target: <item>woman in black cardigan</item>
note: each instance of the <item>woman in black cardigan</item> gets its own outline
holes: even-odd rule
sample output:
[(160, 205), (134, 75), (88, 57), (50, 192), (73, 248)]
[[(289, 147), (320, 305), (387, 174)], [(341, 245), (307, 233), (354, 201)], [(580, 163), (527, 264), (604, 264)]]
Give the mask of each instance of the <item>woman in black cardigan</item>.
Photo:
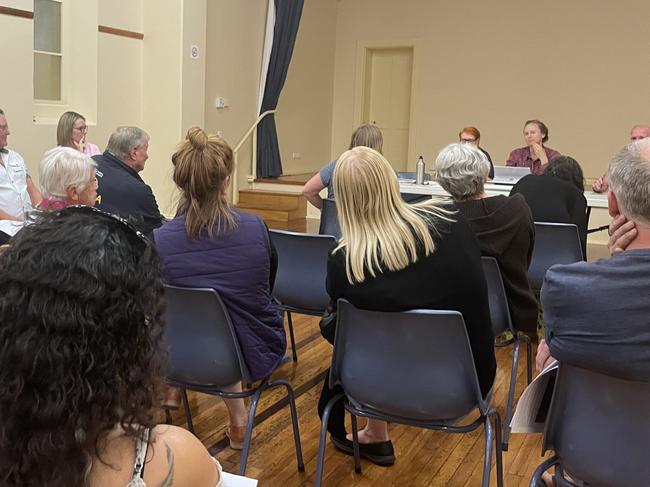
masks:
[[(466, 325), (482, 393), (486, 395), (492, 387), (496, 368), (485, 278), (482, 269), (478, 242), (465, 220), (459, 215), (444, 209), (431, 200), (411, 206), (402, 201), (396, 176), (388, 161), (379, 153), (366, 147), (357, 147), (344, 153), (338, 160), (334, 174), (334, 192), (342, 234), (339, 245), (328, 260), (327, 289), (334, 305), (339, 298), (344, 298), (357, 307), (369, 310), (398, 312), (413, 309), (434, 309), (455, 310), (462, 313)], [(386, 422), (370, 419), (365, 428), (358, 433), (362, 455), (377, 464), (389, 465), (395, 460)], [(343, 405), (340, 401), (332, 411), (328, 427), (335, 447), (352, 455), (352, 443), (346, 436)], [(319, 404), (320, 415), (329, 400), (339, 391), (330, 389), (326, 380)]]

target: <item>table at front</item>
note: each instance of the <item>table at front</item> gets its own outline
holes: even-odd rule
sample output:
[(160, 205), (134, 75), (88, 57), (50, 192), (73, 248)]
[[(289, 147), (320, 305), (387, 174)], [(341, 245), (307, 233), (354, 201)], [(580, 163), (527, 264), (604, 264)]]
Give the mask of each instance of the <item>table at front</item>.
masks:
[[(426, 184), (420, 185), (409, 182), (400, 181), (400, 192), (403, 193), (428, 195), (437, 196), (449, 197), (449, 195), (437, 182), (431, 181)], [(588, 208), (607, 208), (607, 194), (596, 193), (592, 191), (585, 191), (584, 194), (587, 201)], [(485, 191), (489, 196), (502, 195), (509, 196), (512, 185), (489, 183), (485, 183)]]

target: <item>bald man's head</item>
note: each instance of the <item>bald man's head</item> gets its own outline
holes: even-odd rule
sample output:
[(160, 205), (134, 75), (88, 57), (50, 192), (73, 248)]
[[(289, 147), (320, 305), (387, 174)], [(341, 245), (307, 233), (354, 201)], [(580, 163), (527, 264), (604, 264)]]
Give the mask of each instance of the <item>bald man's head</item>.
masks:
[(631, 129), (630, 136), (630, 141), (632, 142), (644, 139), (645, 138), (650, 138), (650, 126), (646, 125), (636, 125)]

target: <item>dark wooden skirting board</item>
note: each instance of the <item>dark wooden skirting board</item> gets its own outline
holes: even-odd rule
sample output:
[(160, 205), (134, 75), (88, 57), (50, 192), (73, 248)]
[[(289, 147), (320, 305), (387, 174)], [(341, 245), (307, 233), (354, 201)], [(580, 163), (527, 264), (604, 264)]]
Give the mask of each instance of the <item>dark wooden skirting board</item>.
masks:
[(102, 25), (98, 25), (98, 31), (103, 33), (126, 37), (141, 40), (144, 38), (144, 34), (142, 33), (111, 27)]
[(33, 19), (34, 13), (31, 11), (23, 10), (4, 6), (0, 6), (0, 14), (8, 15), (13, 16), (29, 19)]

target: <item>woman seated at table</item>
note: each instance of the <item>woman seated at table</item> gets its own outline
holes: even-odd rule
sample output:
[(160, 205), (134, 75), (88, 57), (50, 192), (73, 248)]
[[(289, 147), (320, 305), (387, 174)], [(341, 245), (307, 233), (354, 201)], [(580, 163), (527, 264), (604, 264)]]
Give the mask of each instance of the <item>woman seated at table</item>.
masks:
[[(164, 280), (171, 285), (213, 288), (219, 293), (229, 313), (245, 360), (253, 380), (265, 379), (276, 369), (284, 355), (286, 344), (283, 317), (271, 300), (271, 283), (275, 276), (268, 230), (261, 218), (230, 207), (226, 196), (229, 180), (234, 168), (232, 150), (225, 141), (194, 126), (171, 159), (174, 166), (173, 179), (182, 195), (176, 217), (154, 231), (155, 242), (162, 259)], [(224, 399), (230, 418), (230, 426), (226, 432), (232, 449), (242, 449), (248, 414), (243, 399)], [(232, 392), (241, 392), (241, 382), (232, 387)], [(172, 392), (169, 398), (170, 405), (178, 401)]]
[(524, 177), (513, 186), (510, 195), (518, 193), (524, 196), (531, 210), (534, 221), (541, 222), (572, 223), (577, 225), (581, 241), (584, 256), (586, 256), (586, 244), (588, 219), (587, 214), (587, 203), (584, 193), (584, 178), (582, 170), (578, 162), (570, 156), (560, 156), (553, 159), (546, 167), (541, 177), (530, 175)]
[[(337, 161), (333, 160), (324, 167), (307, 182), (303, 188), (303, 194), (310, 203), (320, 210), (322, 207), (322, 199), (319, 194), (324, 188), (328, 189), (328, 198), (334, 197), (334, 192), (332, 183), (334, 170)], [(382, 154), (383, 142), (383, 137), (381, 131), (377, 126), (370, 124), (365, 124), (357, 128), (352, 135), (349, 147), (349, 149), (359, 146), (365, 146), (374, 149)]]
[(480, 131), (476, 127), (470, 126), (462, 129), (459, 133), (459, 141), (462, 143), (468, 143), (473, 145), (479, 149), (486, 157), (490, 165), (490, 170), (488, 176), (489, 180), (494, 178), (494, 166), (490, 155), (485, 149), (480, 146)]
[[(486, 395), (492, 387), (495, 374), (495, 362), (486, 287), (477, 240), (464, 218), (455, 212), (444, 209), (432, 200), (410, 206), (400, 198), (398, 180), (388, 161), (378, 151), (365, 147), (357, 147), (342, 154), (337, 163), (334, 178), (335, 197), (342, 233), (340, 244), (328, 258), (327, 289), (333, 304), (342, 297), (361, 309), (384, 311), (403, 311), (413, 309), (432, 309), (457, 310), (463, 314), (482, 393)], [(366, 426), (359, 434), (361, 455), (380, 465), (388, 465), (394, 462), (394, 450), (388, 434), (388, 425), (384, 421), (369, 419)], [(343, 404), (339, 401), (332, 411), (328, 427), (335, 447), (352, 455), (351, 435), (346, 436)], [(319, 415), (329, 400), (340, 391), (340, 387), (330, 390), (326, 379), (319, 403)], [(331, 340), (333, 330), (327, 329), (324, 335)]]
[(467, 220), (478, 238), (483, 255), (496, 258), (501, 271), (508, 300), (512, 321), (515, 328), (532, 336), (536, 336), (538, 309), (538, 304), (529, 283), (527, 272), (532, 256), (534, 241), (534, 226), (531, 212), (522, 195), (517, 194), (508, 197), (502, 195), (490, 196), (483, 191), (489, 169), (489, 163), (482, 153), (471, 145), (454, 143), (444, 148), (439, 154), (436, 160), (436, 170), (439, 183), (453, 198), (459, 211)]
[(529, 120), (525, 122), (523, 133), (526, 144), (526, 146), (521, 148), (515, 149), (510, 153), (506, 163), (507, 166), (522, 167), (526, 167), (530, 168), (532, 174), (538, 175), (543, 173), (544, 167), (555, 157), (561, 155), (558, 151), (543, 146), (549, 139), (547, 126), (542, 122), (538, 120)]
[(0, 385), (0, 477), (2, 486), (79, 487), (169, 485), (181, 486), (212, 487), (220, 485), (219, 468), (199, 440), (185, 429), (169, 425), (156, 425), (151, 411), (156, 407), (165, 353), (162, 346), (164, 304), (158, 257), (153, 246), (126, 223), (91, 207), (72, 207), (61, 211), (43, 212), (37, 222), (24, 228), (4, 251), (0, 260)]
[(94, 206), (97, 194), (96, 164), (90, 157), (77, 150), (67, 147), (56, 147), (46, 152), (39, 166), (39, 177), (43, 198), (37, 208), (45, 211), (60, 210), (68, 206), (77, 205)]

